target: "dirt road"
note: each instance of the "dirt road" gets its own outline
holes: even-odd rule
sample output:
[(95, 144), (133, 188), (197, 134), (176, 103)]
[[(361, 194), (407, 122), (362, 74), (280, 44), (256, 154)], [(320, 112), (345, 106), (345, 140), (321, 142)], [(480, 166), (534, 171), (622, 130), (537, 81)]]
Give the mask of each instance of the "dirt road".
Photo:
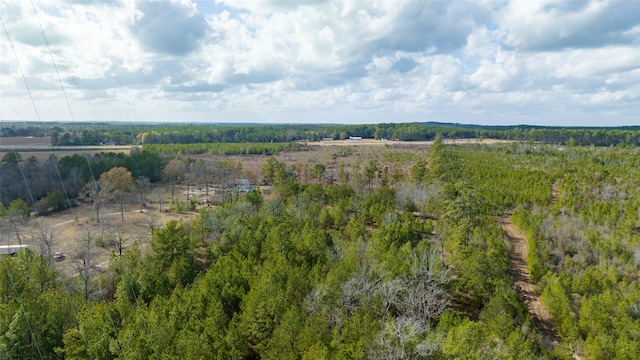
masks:
[(511, 222), (510, 215), (504, 215), (495, 219), (496, 221), (507, 234), (511, 245), (511, 250), (509, 255), (510, 265), (510, 273), (512, 281), (512, 285), (517, 294), (527, 307), (537, 332), (542, 336), (543, 345), (549, 349), (559, 344), (560, 338), (558, 331), (551, 323), (549, 314), (542, 305), (539, 295), (535, 292), (534, 287), (530, 279), (529, 273), (526, 262), (528, 251), (528, 244), (526, 236), (515, 227)]

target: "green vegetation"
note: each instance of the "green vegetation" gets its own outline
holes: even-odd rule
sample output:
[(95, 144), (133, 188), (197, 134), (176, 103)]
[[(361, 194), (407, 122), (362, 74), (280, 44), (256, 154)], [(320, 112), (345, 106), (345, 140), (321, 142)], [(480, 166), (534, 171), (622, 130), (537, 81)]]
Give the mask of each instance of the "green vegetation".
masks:
[(404, 141), (416, 141), (433, 140), (439, 132), (446, 138), (458, 139), (487, 138), (562, 144), (607, 146), (621, 144), (640, 145), (640, 127), (598, 128), (568, 128), (529, 126), (484, 126), (438, 123), (398, 123), (351, 125), (268, 125), (250, 124), (240, 125), (218, 124), (148, 124), (96, 123), (54, 123), (37, 126), (5, 122), (5, 127), (0, 128), (0, 136), (10, 137), (21, 136), (50, 136), (54, 145), (89, 145), (112, 144), (117, 145), (140, 144), (193, 144), (216, 143), (283, 143), (301, 140), (308, 141), (318, 141), (325, 138), (338, 139), (347, 139), (351, 136), (380, 139), (394, 139)]
[(254, 154), (267, 155), (273, 155), (283, 151), (296, 151), (302, 146), (296, 143), (211, 143), (193, 144), (150, 144), (144, 146), (144, 150), (152, 153), (167, 154), (204, 154), (229, 155), (250, 155)]
[[(115, 251), (105, 273), (91, 277), (59, 275), (48, 258), (28, 250), (0, 259), (0, 359), (28, 358), (103, 359), (135, 358), (226, 359), (376, 359), (571, 358), (574, 352), (590, 359), (640, 359), (640, 182), (640, 149), (631, 146), (599, 147), (545, 145), (530, 141), (495, 145), (447, 145), (437, 136), (431, 150), (400, 153), (396, 159), (389, 149), (346, 166), (341, 161), (355, 154), (334, 157), (326, 163), (289, 164), (266, 155), (259, 174), (273, 192), (249, 191), (243, 196), (226, 184), (242, 175), (242, 167), (230, 161), (207, 160), (202, 154), (271, 154), (299, 149), (288, 144), (198, 144), (191, 147), (155, 145), (129, 155), (102, 154), (91, 159), (79, 156), (60, 159), (57, 164), (65, 182), (77, 176), (77, 190), (89, 182), (87, 160), (104, 189), (134, 192), (142, 200), (149, 181), (221, 188), (224, 204), (212, 207), (201, 206), (194, 221), (173, 221), (151, 231), (148, 250), (135, 244), (123, 251)], [(549, 348), (513, 285), (510, 270), (510, 240), (495, 218), (508, 216), (528, 240), (527, 268), (542, 302), (560, 336), (559, 345)], [(25, 215), (22, 203), (0, 207), (3, 227), (16, 212)], [(49, 207), (64, 207), (55, 191), (42, 191)], [(388, 124), (358, 128), (375, 130), (378, 137), (388, 136), (383, 129), (405, 129)], [(185, 204), (174, 195), (172, 211), (184, 211)], [(9, 159), (2, 166), (7, 175), (18, 165)], [(619, 136), (617, 130), (603, 134), (610, 139)], [(529, 136), (543, 130), (530, 129)]]

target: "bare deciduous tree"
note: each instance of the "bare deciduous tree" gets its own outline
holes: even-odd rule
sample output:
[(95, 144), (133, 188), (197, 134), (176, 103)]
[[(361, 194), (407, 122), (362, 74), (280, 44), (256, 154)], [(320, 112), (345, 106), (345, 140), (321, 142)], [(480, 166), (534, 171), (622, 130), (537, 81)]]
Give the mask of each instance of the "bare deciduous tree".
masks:
[(140, 212), (142, 212), (144, 207), (144, 196), (146, 192), (150, 187), (150, 182), (149, 178), (142, 176), (135, 178), (134, 181), (134, 185), (140, 197)]
[(145, 214), (145, 215), (141, 220), (140, 222), (141, 226), (146, 230), (144, 231), (149, 233), (147, 234), (153, 235), (154, 230), (159, 226), (159, 224), (158, 219), (156, 214), (152, 212), (149, 212)]
[(113, 237), (114, 244), (117, 252), (120, 257), (122, 255), (123, 251), (127, 249), (132, 241), (132, 237), (130, 232), (126, 229), (122, 227), (116, 227), (118, 226), (112, 228), (111, 234)]
[(89, 198), (92, 206), (96, 212), (96, 221), (99, 222), (100, 220), (99, 215), (100, 211), (104, 205), (108, 200), (108, 194), (110, 194), (112, 189), (111, 183), (102, 180), (98, 180), (89, 183), (85, 186), (84, 190), (86, 194)]
[(371, 359), (382, 360), (411, 359), (416, 359), (427, 358), (432, 355), (438, 347), (439, 342), (437, 338), (425, 338), (425, 334), (429, 332), (429, 325), (409, 317), (398, 317), (387, 322), (374, 340), (374, 344), (369, 354)]
[(425, 321), (442, 314), (448, 305), (450, 295), (444, 286), (449, 282), (449, 274), (448, 269), (441, 260), (436, 251), (427, 250), (423, 248), (414, 250), (407, 261), (410, 268), (410, 275), (405, 278), (405, 289), (407, 296), (403, 298), (399, 305), (408, 316)]
[(397, 203), (405, 209), (409, 209), (413, 211), (417, 210), (422, 213), (424, 210), (427, 196), (423, 186), (413, 183), (403, 183), (398, 186), (396, 194)]
[(176, 201), (175, 200), (175, 185), (181, 181), (182, 181), (186, 171), (186, 165), (182, 160), (178, 158), (174, 158), (168, 162), (164, 169), (162, 173), (164, 180), (170, 183), (172, 187), (172, 200)]
[(340, 305), (346, 309), (350, 314), (367, 299), (376, 294), (382, 281), (379, 275), (375, 270), (374, 266), (367, 264), (362, 264), (360, 270), (350, 278), (342, 284), (340, 295)]
[(103, 193), (110, 201), (114, 201), (119, 205), (121, 213), (121, 220), (124, 221), (124, 204), (129, 198), (129, 193), (133, 186), (133, 179), (131, 174), (125, 167), (114, 167), (100, 176), (101, 182), (111, 184), (111, 185), (107, 194), (107, 189), (102, 189)]
[(89, 298), (90, 286), (90, 280), (92, 273), (94, 255), (96, 254), (95, 245), (98, 235), (98, 229), (93, 225), (87, 225), (84, 230), (76, 239), (76, 247), (74, 252), (72, 255), (72, 259), (75, 265), (82, 283), (85, 297), (87, 299)]
[(224, 221), (226, 217), (219, 208), (217, 209), (207, 209), (207, 211), (202, 211), (200, 214), (200, 218), (202, 225), (202, 227), (208, 231), (208, 240), (203, 235), (203, 241), (207, 242), (207, 240), (216, 241), (220, 239), (223, 231), (225, 227)]
[(33, 240), (38, 247), (41, 255), (46, 258), (48, 258), (50, 262), (53, 260), (54, 249), (57, 244), (59, 237), (59, 235), (55, 228), (50, 226), (42, 221), (38, 221), (38, 230), (37, 234), (33, 238)]

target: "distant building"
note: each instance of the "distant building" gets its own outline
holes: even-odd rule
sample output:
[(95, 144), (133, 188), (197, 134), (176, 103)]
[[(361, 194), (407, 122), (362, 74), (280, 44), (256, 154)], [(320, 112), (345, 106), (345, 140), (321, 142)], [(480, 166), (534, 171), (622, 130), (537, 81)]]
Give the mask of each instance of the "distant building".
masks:
[(232, 182), (231, 186), (237, 188), (238, 193), (239, 192), (249, 192), (255, 189), (248, 179), (236, 179)]
[(12, 256), (13, 255), (17, 252), (21, 250), (29, 247), (29, 245), (0, 245), (0, 255), (8, 255)]
[(321, 141), (332, 141), (335, 139), (331, 137), (325, 137), (321, 139), (323, 140)]
[(358, 136), (351, 136), (350, 135), (349, 140), (362, 140), (362, 137)]

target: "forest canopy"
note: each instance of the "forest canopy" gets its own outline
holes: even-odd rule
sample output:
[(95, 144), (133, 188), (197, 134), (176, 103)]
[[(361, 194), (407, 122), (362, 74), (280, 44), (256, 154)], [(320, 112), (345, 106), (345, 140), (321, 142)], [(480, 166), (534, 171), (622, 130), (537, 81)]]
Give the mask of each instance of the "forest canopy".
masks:
[[(94, 219), (70, 224), (80, 229), (71, 272), (52, 260), (55, 234), (43, 226), (30, 240), (42, 245), (0, 258), (0, 359), (34, 358), (63, 359), (179, 358), (184, 359), (386, 359), (547, 358), (628, 359), (640, 357), (640, 217), (640, 153), (636, 146), (579, 146), (579, 138), (565, 145), (521, 141), (487, 144), (449, 145), (441, 141), (451, 133), (436, 133), (428, 147), (378, 147), (369, 151), (356, 147), (334, 148), (326, 158), (315, 157), (320, 150), (290, 142), (266, 142), (245, 144), (197, 143), (194, 147), (165, 144), (145, 146), (128, 154), (102, 153), (91, 156), (75, 155), (27, 165), (28, 158), (10, 152), (2, 162), (3, 196), (0, 212), (2, 244), (13, 241), (30, 218), (29, 209), (66, 208), (81, 198), (96, 212)], [(146, 233), (124, 234), (117, 229), (127, 221), (122, 194), (127, 193), (136, 211), (144, 211), (148, 188), (159, 183), (171, 191), (170, 211), (193, 215), (159, 225), (149, 220)], [(223, 194), (219, 203), (197, 203), (176, 193), (194, 188)], [(248, 158), (261, 158), (260, 172), (252, 174), (254, 187), (240, 192)], [(109, 263), (98, 272), (93, 261), (98, 248), (110, 249)], [(634, 139), (636, 130), (565, 130), (608, 136), (629, 132)], [(118, 207), (118, 223), (99, 216), (104, 206)], [(18, 196), (24, 183), (42, 204)], [(529, 298), (537, 298), (544, 313), (532, 311)], [(518, 280), (513, 272), (522, 272), (527, 278)], [(39, 179), (61, 179), (61, 185)], [(515, 246), (527, 250), (519, 258)], [(364, 125), (355, 134), (366, 136)], [(547, 130), (528, 129), (533, 134)]]

